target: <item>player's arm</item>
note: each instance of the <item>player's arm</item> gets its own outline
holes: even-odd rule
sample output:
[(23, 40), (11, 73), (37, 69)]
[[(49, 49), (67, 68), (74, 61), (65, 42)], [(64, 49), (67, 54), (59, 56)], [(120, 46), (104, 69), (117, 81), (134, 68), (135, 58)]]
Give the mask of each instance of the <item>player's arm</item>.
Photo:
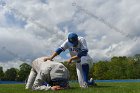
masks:
[(71, 57), (68, 61), (68, 63), (71, 63), (73, 59), (74, 60), (79, 59), (83, 56), (87, 56), (88, 50), (87, 49), (83, 49), (79, 52), (78, 53), (76, 56)]
[(87, 56), (88, 51), (86, 41), (83, 37), (81, 40), (82, 47), (81, 48), (81, 49), (76, 56), (71, 57), (68, 61), (68, 63), (71, 63), (73, 59), (74, 60), (79, 59), (83, 56)]
[(53, 56), (44, 58), (44, 61), (50, 60), (53, 61), (53, 58), (60, 54), (63, 50), (62, 48), (58, 48), (52, 55)]
[(56, 50), (52, 55), (53, 56), (44, 58), (44, 61), (50, 60), (54, 60), (52, 59), (61, 53), (61, 52), (66, 50), (67, 49), (68, 49), (67, 41), (68, 43), (67, 39), (61, 46), (61, 47)]
[(72, 57), (67, 61), (69, 65), (71, 63), (73, 59), (74, 60), (79, 59), (79, 57), (78, 56), (74, 56)]

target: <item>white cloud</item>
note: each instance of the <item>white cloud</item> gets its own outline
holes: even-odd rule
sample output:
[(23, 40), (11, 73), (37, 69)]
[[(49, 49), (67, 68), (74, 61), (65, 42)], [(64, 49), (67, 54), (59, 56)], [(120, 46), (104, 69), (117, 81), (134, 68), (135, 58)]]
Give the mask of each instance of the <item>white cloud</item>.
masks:
[[(95, 60), (108, 59), (113, 56), (120, 56), (127, 55), (125, 56), (133, 55), (140, 52), (139, 47), (140, 43), (138, 42), (140, 34), (139, 30), (140, 30), (139, 24), (140, 20), (140, 0), (106, 0), (108, 1), (101, 0), (87, 0), (89, 1), (81, 0), (67, 0), (23, 0), (6, 0), (6, 5), (9, 7), (0, 7), (0, 44), (1, 42), (0, 49), (0, 64), (7, 68), (13, 66), (18, 66), (21, 62), (16, 61), (16, 65), (12, 65), (17, 58), (24, 59), (28, 59), (32, 60), (38, 57), (47, 55), (48, 56), (59, 46), (61, 45), (66, 38), (69, 31), (77, 32), (86, 38), (89, 49), (89, 53)], [(102, 18), (111, 24), (121, 30), (118, 31), (111, 29), (108, 24), (100, 21), (92, 16), (95, 15)], [(78, 10), (78, 7), (72, 5), (73, 2), (75, 2), (77, 6), (80, 6), (85, 10), (83, 11)], [(55, 59), (58, 60), (64, 60), (61, 55)], [(137, 41), (131, 39), (137, 36)], [(67, 53), (65, 57), (70, 57)], [(127, 38), (126, 35), (130, 35)], [(6, 67), (4, 65), (6, 61)]]

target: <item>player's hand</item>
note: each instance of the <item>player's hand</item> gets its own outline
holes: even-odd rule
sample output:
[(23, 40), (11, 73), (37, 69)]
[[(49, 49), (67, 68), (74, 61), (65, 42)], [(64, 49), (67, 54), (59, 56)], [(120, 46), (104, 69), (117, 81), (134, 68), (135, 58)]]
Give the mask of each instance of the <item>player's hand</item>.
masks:
[(72, 61), (72, 59), (70, 59), (66, 62), (68, 62), (68, 66)]
[(59, 90), (64, 89), (62, 87), (58, 86), (53, 86), (52, 85), (51, 90)]
[(45, 59), (44, 57), (44, 62), (48, 60), (53, 61), (51, 57), (46, 57)]

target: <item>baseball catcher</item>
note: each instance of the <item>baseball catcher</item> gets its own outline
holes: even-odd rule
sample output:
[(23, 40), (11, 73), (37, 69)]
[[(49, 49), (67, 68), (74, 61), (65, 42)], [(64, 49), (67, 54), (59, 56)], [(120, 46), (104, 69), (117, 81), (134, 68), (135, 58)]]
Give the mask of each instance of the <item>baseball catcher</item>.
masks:
[(44, 57), (40, 57), (42, 58), (39, 58), (33, 61), (32, 64), (32, 68), (29, 75), (25, 89), (26, 87), (26, 89), (41, 90), (57, 90), (69, 88), (69, 81), (68, 83), (69, 76), (69, 72), (67, 68), (61, 63), (47, 60), (47, 62), (44, 62)]

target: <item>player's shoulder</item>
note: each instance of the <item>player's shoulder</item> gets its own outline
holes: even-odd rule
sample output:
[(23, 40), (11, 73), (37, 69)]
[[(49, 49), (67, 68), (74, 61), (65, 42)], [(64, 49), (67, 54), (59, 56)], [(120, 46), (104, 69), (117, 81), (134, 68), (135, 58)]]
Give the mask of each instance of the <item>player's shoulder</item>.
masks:
[(71, 43), (67, 40), (69, 39), (65, 40), (61, 46), (62, 47), (67, 47), (71, 46)]
[(78, 36), (78, 39), (84, 39), (84, 37), (80, 36)]
[(78, 40), (81, 41), (85, 40), (85, 38), (80, 36), (79, 35)]
[(63, 44), (67, 44), (68, 43), (68, 39), (66, 39), (63, 43)]

